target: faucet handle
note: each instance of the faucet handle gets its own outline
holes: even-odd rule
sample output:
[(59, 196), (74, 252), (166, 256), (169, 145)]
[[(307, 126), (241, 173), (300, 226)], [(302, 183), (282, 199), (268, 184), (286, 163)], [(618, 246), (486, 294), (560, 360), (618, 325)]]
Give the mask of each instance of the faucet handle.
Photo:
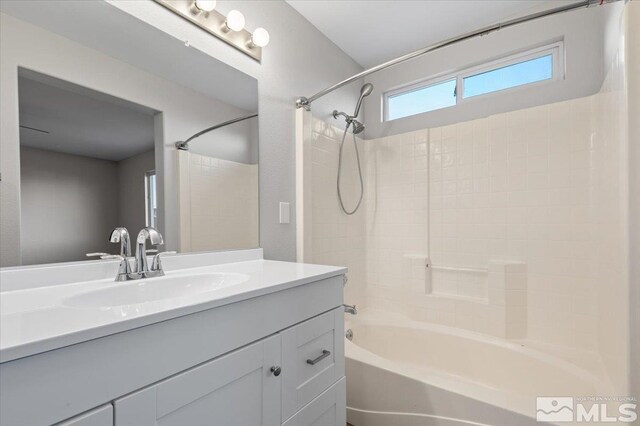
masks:
[(99, 253), (101, 259), (107, 259), (120, 260), (120, 264), (119, 269), (118, 276), (127, 275), (131, 274), (132, 272), (128, 259), (126, 256), (118, 254), (113, 254)]
[(151, 270), (152, 271), (162, 271), (162, 268), (161, 257), (165, 255), (177, 254), (177, 252), (175, 251), (166, 251), (158, 253), (154, 256), (152, 263)]
[(131, 256), (131, 246), (129, 233), (126, 227), (115, 227), (112, 231), (109, 237), (109, 242), (114, 243), (120, 243), (120, 254), (124, 256)]
[(122, 260), (126, 259), (126, 257), (122, 255), (116, 254), (99, 253), (97, 253), (101, 255), (100, 258), (103, 259), (112, 260), (119, 259), (117, 260)]
[(144, 227), (138, 234), (136, 239), (137, 247), (136, 245), (135, 264), (135, 269), (137, 273), (145, 273), (149, 272), (147, 257), (146, 241), (149, 240), (152, 246), (156, 246), (163, 245), (164, 243), (162, 235), (154, 227)]
[(144, 227), (138, 234), (136, 239), (138, 244), (144, 243), (148, 239), (152, 245), (156, 246), (164, 244), (163, 238), (160, 232), (155, 229), (156, 228), (150, 227)]
[(89, 257), (99, 257), (103, 258), (103, 256), (110, 256), (110, 254), (109, 253), (99, 252), (93, 252), (91, 253), (86, 253), (86, 256)]

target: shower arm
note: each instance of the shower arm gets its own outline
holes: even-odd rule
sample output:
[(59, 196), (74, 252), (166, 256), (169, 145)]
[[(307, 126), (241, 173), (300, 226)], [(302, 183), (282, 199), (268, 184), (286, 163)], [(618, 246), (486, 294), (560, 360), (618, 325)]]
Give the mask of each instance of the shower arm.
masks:
[(209, 132), (225, 126), (256, 117), (259, 115), (255, 113), (249, 115), (229, 120), (215, 125), (196, 133), (184, 141), (179, 141), (175, 143), (176, 148), (180, 150), (189, 151), (188, 143), (192, 140), (200, 136)]
[(344, 86), (369, 75), (423, 55), (460, 42), (477, 37), (487, 35), (498, 30), (531, 21), (550, 16), (583, 8), (617, 2), (622, 0), (584, 0), (579, 2), (531, 14), (509, 20), (473, 31), (426, 47), (365, 70), (327, 88), (317, 93), (310, 97), (301, 97), (296, 100), (296, 108), (303, 108), (310, 111), (312, 102)]

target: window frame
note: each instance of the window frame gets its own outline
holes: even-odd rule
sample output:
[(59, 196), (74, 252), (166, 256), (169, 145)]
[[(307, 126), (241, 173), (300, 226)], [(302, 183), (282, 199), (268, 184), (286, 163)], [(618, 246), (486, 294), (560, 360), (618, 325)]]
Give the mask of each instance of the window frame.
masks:
[(157, 227), (157, 210), (155, 216), (153, 213), (151, 203), (151, 181), (152, 177), (155, 177), (155, 191), (154, 197), (157, 203), (157, 174), (155, 169), (146, 171), (144, 176), (145, 192), (145, 226)]
[(405, 116), (389, 120), (389, 98), (391, 98), (403, 94), (408, 94), (420, 90), (428, 88), (452, 81), (456, 81), (456, 88), (458, 83), (454, 74), (448, 74), (443, 76), (437, 77), (397, 89), (384, 93), (384, 121), (393, 121), (404, 118), (427, 113), (434, 111), (455, 107), (457, 104), (457, 99), (454, 105), (443, 107), (420, 113)]
[[(488, 97), (532, 87), (548, 84), (565, 79), (565, 60), (564, 41), (562, 40), (533, 48), (495, 60), (453, 72), (436, 76), (387, 91), (383, 95), (383, 122), (388, 122), (450, 108), (470, 102), (476, 99)], [(551, 78), (523, 84), (478, 95), (468, 97), (464, 97), (464, 79), (470, 77), (543, 57), (552, 55), (552, 74)], [(456, 80), (456, 101), (454, 105), (389, 120), (389, 99), (402, 94), (406, 94), (452, 80)]]

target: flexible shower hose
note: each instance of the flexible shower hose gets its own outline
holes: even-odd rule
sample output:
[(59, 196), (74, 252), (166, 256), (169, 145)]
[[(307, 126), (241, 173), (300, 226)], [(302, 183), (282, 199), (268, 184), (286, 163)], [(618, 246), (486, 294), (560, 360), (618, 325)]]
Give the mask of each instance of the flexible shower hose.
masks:
[(360, 194), (358, 202), (354, 209), (350, 211), (346, 210), (343, 200), (340, 187), (343, 153), (344, 144), (348, 130), (352, 123), (348, 123), (345, 128), (339, 150), (339, 157), (337, 179), (337, 192), (340, 205), (344, 213), (348, 215), (352, 215), (360, 208), (364, 193), (364, 186), (359, 154), (359, 150), (357, 145), (355, 133), (353, 133), (353, 142), (356, 155), (360, 184)]

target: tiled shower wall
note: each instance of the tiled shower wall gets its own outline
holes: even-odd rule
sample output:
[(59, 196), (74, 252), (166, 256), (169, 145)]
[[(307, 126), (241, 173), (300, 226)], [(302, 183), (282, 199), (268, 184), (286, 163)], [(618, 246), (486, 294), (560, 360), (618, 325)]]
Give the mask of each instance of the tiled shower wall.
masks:
[[(625, 334), (628, 330), (625, 309), (627, 290), (624, 272), (624, 155), (625, 151), (623, 75), (619, 58), (599, 94), (579, 99), (501, 114), (478, 120), (362, 142), (361, 148), (366, 188), (363, 208), (351, 218), (339, 212), (335, 187), (340, 130), (313, 117), (313, 233), (313, 254), (304, 261), (345, 265), (350, 268), (350, 281), (346, 289), (346, 302), (405, 314), (413, 318), (509, 337), (508, 316), (491, 306), (492, 271), (499, 264), (524, 264), (526, 285), (513, 284), (504, 296), (526, 321), (524, 334), (511, 334), (539, 342), (600, 352), (619, 390), (624, 388)], [(353, 186), (358, 176), (349, 150), (343, 170)], [(436, 267), (468, 268), (473, 271), (437, 270)], [(345, 197), (352, 204), (356, 195), (352, 192)], [(498, 329), (506, 320), (507, 333)]]
[(258, 186), (258, 165), (229, 161), (185, 151), (178, 151), (179, 162), (180, 234), (180, 252), (192, 252), (255, 247), (259, 247)]
[[(431, 255), (433, 263), (464, 267), (483, 267), (492, 259), (525, 261), (527, 268), (527, 330), (529, 338), (557, 344), (593, 348), (595, 343), (589, 336), (597, 318), (595, 283), (591, 260), (594, 246), (592, 227), (594, 221), (589, 206), (592, 170), (592, 108), (595, 98), (589, 97), (550, 105), (506, 113), (475, 121), (430, 130), (430, 171)], [(466, 276), (460, 276), (445, 285), (446, 293), (461, 296), (477, 295), (482, 292), (481, 283)]]
[[(310, 218), (311, 226), (310, 232), (312, 236), (310, 251), (304, 259), (308, 262), (349, 267), (349, 282), (345, 288), (345, 303), (361, 305), (365, 298), (364, 290), (366, 286), (365, 263), (366, 252), (365, 239), (365, 200), (361, 208), (353, 215), (344, 214), (339, 205), (336, 188), (337, 182), (338, 158), (340, 144), (344, 130), (311, 116), (311, 134), (307, 149), (311, 151), (310, 160), (312, 170), (310, 187), (312, 194)], [(354, 209), (360, 190), (355, 153), (352, 136), (350, 131), (345, 142), (342, 171), (343, 175), (341, 188), (347, 209)], [(357, 141), (361, 154), (363, 142), (359, 137)], [(366, 164), (365, 158), (361, 156), (361, 164), (364, 169)]]
[[(386, 138), (367, 141), (367, 303), (370, 307), (396, 310), (443, 324), (461, 326), (465, 321), (478, 331), (491, 332), (491, 310), (481, 302), (488, 294), (488, 274), (431, 270), (432, 293), (444, 296), (437, 301), (425, 293), (424, 260), (429, 253), (432, 267), (486, 268), (490, 261), (523, 261), (527, 268), (527, 335), (531, 340), (596, 350), (599, 340), (593, 338), (601, 317), (598, 302), (604, 297), (601, 282), (614, 280), (620, 286), (622, 236), (619, 228), (621, 196), (618, 183), (623, 137), (614, 122), (625, 115), (613, 105), (606, 106), (616, 94), (606, 91), (594, 96), (497, 115), (483, 119)], [(619, 299), (626, 295), (619, 287), (615, 293)]]
[[(595, 246), (592, 254), (598, 311), (598, 321), (592, 332), (597, 332), (597, 347), (616, 390), (622, 394), (628, 393), (630, 375), (628, 370), (630, 333), (629, 314), (629, 279), (627, 265), (630, 260), (626, 241), (629, 236), (628, 215), (629, 184), (628, 180), (629, 156), (629, 145), (628, 122), (631, 118), (627, 107), (626, 66), (624, 58), (639, 52), (625, 52), (624, 39), (620, 39), (619, 49), (595, 103), (594, 136), (592, 146), (593, 176), (593, 191), (591, 199), (591, 210), (595, 222), (593, 227)], [(629, 9), (623, 14), (624, 26), (629, 37), (632, 26), (628, 21)]]

